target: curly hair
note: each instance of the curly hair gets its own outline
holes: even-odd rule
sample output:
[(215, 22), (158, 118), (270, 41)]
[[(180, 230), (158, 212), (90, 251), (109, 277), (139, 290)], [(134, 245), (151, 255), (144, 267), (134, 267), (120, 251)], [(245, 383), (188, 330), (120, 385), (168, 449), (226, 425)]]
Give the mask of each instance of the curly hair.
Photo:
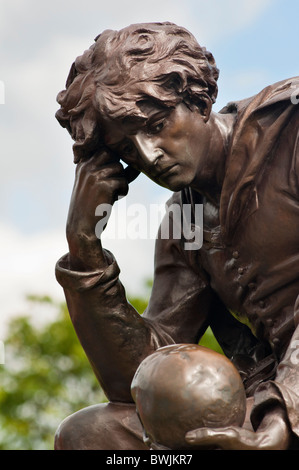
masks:
[(218, 92), (217, 81), (219, 74), (213, 55), (200, 45), (189, 31), (172, 23), (165, 23), (151, 23), (131, 25), (119, 31), (106, 30), (96, 38), (92, 46), (74, 61), (68, 76), (65, 89), (58, 94), (57, 100), (61, 107), (56, 113), (56, 117), (62, 126), (67, 129), (75, 142), (73, 148), (75, 163), (90, 157), (101, 144), (103, 137), (99, 116), (107, 116), (113, 119), (123, 119), (130, 117), (145, 119), (140, 103), (149, 100), (160, 106), (173, 107), (182, 101), (192, 110), (201, 106), (204, 97), (214, 103)]

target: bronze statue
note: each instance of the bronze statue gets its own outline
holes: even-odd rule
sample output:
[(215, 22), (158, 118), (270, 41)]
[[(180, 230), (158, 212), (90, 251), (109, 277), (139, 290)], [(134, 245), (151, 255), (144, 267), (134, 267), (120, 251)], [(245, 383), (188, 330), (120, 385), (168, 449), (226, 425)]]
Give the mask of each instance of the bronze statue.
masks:
[[(90, 48), (73, 63), (64, 91), (57, 96), (60, 108), (56, 115), (61, 125), (69, 131), (75, 142), (73, 148), (77, 169), (67, 224), (68, 253), (57, 262), (56, 275), (64, 290), (72, 322), (95, 373), (109, 400), (107, 404), (94, 405), (66, 418), (57, 431), (55, 449), (148, 449), (131, 393), (131, 382), (140, 363), (158, 348), (173, 344), (197, 344), (207, 327), (211, 327), (226, 356), (232, 361), (242, 378), (247, 398), (247, 414), (243, 426), (189, 429), (185, 440), (195, 448), (252, 449), (299, 449), (299, 328), (299, 283), (298, 266), (299, 200), (298, 107), (294, 98), (299, 89), (299, 77), (288, 79), (267, 87), (255, 96), (238, 102), (231, 102), (217, 114), (211, 108), (217, 97), (218, 70), (212, 54), (202, 47), (188, 31), (171, 23), (132, 25), (120, 31), (104, 31)], [(194, 214), (199, 203), (203, 205), (203, 243), (200, 249), (186, 250), (184, 233), (181, 238), (157, 236), (156, 244), (154, 283), (148, 309), (140, 316), (127, 301), (124, 288), (118, 278), (119, 268), (112, 254), (103, 248), (95, 226), (99, 218), (94, 215), (99, 204), (111, 207), (120, 195), (126, 195), (129, 183), (142, 171), (156, 183), (173, 191), (169, 204), (191, 205)], [(173, 230), (180, 222), (169, 211), (161, 226), (170, 223)], [(128, 164), (125, 171), (121, 162)]]
[(223, 355), (205, 347), (193, 344), (181, 344), (162, 347), (142, 361), (135, 374), (131, 386), (132, 396), (136, 405), (137, 412), (144, 429), (144, 440), (151, 448), (160, 449), (184, 450), (192, 448), (192, 444), (188, 443), (185, 438), (186, 433), (192, 429), (236, 426), (240, 427), (244, 424), (246, 413), (246, 396), (241, 377), (231, 361)]

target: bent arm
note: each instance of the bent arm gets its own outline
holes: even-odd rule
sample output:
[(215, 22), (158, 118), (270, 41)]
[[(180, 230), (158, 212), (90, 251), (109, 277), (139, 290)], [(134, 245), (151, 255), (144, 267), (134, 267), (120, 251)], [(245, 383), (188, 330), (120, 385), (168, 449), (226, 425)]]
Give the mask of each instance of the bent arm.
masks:
[(297, 447), (299, 440), (299, 353), (299, 295), (294, 306), (294, 321), (296, 327), (282, 361), (278, 364), (275, 380), (263, 383), (258, 388), (255, 394), (256, 403), (252, 413), (252, 419), (253, 423), (256, 428), (263, 417), (267, 412), (267, 409), (275, 404), (284, 412), (285, 418), (289, 424), (295, 438), (296, 435)]
[(210, 289), (190, 267), (181, 250), (181, 240), (157, 240), (154, 284), (148, 310), (141, 317), (128, 302), (123, 285), (119, 280), (119, 268), (112, 255), (107, 250), (103, 250), (108, 267), (92, 271), (75, 271), (71, 269), (69, 255), (64, 256), (57, 264), (56, 271), (57, 280), (63, 286), (68, 307), (75, 330), (99, 381), (108, 399), (112, 401), (132, 401), (130, 387), (133, 376), (140, 362), (158, 347), (177, 342), (195, 342), (206, 329), (209, 306)]
[(124, 289), (118, 278), (119, 270), (116, 262), (108, 251), (103, 251), (108, 263), (108, 267), (102, 270), (90, 272), (79, 272), (69, 269), (69, 255), (65, 256), (58, 261), (56, 268), (56, 276), (59, 283), (63, 286), (66, 300), (71, 319), (78, 337), (92, 366), (96, 376), (108, 398), (112, 401), (131, 401), (130, 384), (138, 364), (159, 345), (156, 336), (152, 333), (151, 329), (130, 304), (127, 302)]

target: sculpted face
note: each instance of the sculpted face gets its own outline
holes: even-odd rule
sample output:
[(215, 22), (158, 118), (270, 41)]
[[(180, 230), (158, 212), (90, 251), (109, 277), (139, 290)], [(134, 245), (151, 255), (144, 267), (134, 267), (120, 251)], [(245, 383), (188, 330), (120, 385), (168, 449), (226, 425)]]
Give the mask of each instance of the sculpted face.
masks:
[(151, 105), (144, 105), (144, 110), (148, 117), (144, 121), (132, 118), (122, 122), (105, 119), (104, 123), (105, 135), (105, 144), (112, 150), (120, 156), (121, 160), (142, 172), (156, 183), (173, 191), (178, 191), (189, 185), (194, 181), (198, 174), (205, 166), (205, 157), (209, 142), (209, 137), (206, 131), (206, 118), (198, 111), (192, 111), (182, 103), (172, 108), (158, 108)]

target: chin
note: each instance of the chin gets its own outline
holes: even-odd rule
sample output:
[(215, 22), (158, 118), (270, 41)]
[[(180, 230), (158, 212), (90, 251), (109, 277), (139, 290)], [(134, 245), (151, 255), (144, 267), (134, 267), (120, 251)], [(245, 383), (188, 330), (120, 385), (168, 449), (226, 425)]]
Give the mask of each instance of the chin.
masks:
[(167, 188), (174, 192), (176, 192), (180, 191), (189, 186), (192, 182), (192, 180), (188, 181), (190, 180), (181, 181), (183, 180), (176, 181), (173, 177), (173, 181), (168, 181), (165, 185)]
[(173, 184), (166, 186), (168, 189), (174, 192), (178, 192), (189, 186), (189, 184), (183, 183), (176, 183), (178, 184)]
[(177, 192), (182, 190), (187, 187), (192, 183), (192, 179), (186, 181), (179, 180), (175, 181), (175, 177), (171, 177), (173, 178), (168, 178), (167, 181), (164, 181), (152, 179), (155, 183), (164, 188), (168, 189), (173, 192)]
[(173, 184), (175, 183), (171, 184), (153, 180), (154, 182), (160, 186), (169, 190), (173, 192), (177, 192), (182, 190), (188, 186), (188, 184), (179, 183)]

